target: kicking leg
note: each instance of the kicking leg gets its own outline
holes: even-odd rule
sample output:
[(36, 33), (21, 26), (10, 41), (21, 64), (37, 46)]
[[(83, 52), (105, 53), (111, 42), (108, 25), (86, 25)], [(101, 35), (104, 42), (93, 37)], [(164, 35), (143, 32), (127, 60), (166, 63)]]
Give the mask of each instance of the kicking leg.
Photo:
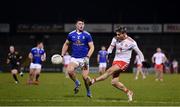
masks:
[(102, 81), (106, 79), (114, 73), (112, 72), (119, 70), (120, 68), (116, 65), (114, 65), (110, 67), (105, 73), (98, 77), (91, 80), (88, 79), (90, 78), (87, 78), (87, 81), (91, 81), (89, 83), (89, 85), (91, 85), (95, 83), (95, 82)]
[(128, 101), (132, 101), (133, 93), (133, 92), (129, 90), (129, 89), (124, 86), (125, 85), (120, 82), (119, 81), (119, 71), (116, 71), (113, 75), (112, 81), (111, 82), (112, 86), (113, 86), (127, 94), (128, 98)]

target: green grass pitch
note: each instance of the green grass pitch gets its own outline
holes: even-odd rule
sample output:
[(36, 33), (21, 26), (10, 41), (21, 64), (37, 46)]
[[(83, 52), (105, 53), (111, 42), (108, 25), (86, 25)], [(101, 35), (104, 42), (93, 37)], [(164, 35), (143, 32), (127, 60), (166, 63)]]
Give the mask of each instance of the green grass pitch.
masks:
[[(28, 75), (29, 74), (25, 74), (24, 77), (19, 77), (20, 84), (15, 84), (12, 78), (10, 73), (0, 73), (0, 106), (14, 105), (35, 106), (62, 106), (66, 105), (73, 106), (112, 106), (118, 106), (122, 105), (127, 106), (137, 105), (139, 106), (143, 105), (145, 106), (149, 106), (153, 105), (158, 106), (164, 105), (165, 106), (172, 105), (170, 106), (180, 105), (180, 75), (176, 74), (168, 74), (164, 75), (164, 82), (158, 82), (154, 81), (154, 75), (148, 75), (146, 80), (141, 79), (134, 81), (134, 74), (122, 73), (120, 76), (120, 81), (124, 83), (128, 87), (134, 91), (134, 101), (129, 103), (127, 100), (127, 95), (122, 92), (111, 86), (110, 78), (104, 81), (98, 83), (92, 86), (91, 88), (93, 96), (91, 99), (86, 97), (86, 93), (82, 79), (81, 75), (78, 73), (78, 78), (80, 79), (82, 86), (81, 84), (80, 92), (75, 96), (73, 91), (74, 83), (69, 79), (65, 78), (64, 74), (60, 73), (42, 73), (40, 77), (40, 85), (27, 85), (26, 83)], [(93, 77), (98, 76), (98, 74), (92, 74), (89, 76)]]

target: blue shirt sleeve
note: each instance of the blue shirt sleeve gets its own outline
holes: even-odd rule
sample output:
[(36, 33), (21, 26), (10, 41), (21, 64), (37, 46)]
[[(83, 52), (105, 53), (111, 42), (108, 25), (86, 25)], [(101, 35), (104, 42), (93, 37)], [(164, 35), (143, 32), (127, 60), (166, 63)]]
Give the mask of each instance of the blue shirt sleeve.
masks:
[(68, 34), (67, 39), (69, 41), (71, 41), (71, 34)]
[(32, 51), (35, 49), (32, 48), (30, 52), (31, 54), (35, 53)]
[(100, 51), (99, 50), (98, 55), (100, 55)]
[(88, 43), (93, 41), (91, 35), (87, 35), (87, 41)]

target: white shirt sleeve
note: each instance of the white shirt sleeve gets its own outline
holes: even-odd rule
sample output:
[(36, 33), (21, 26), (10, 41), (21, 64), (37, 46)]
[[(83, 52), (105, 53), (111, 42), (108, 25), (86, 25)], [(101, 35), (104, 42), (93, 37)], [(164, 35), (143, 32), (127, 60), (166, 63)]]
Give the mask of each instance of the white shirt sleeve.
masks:
[(111, 54), (116, 44), (116, 40), (117, 39), (113, 38), (109, 47), (107, 51), (109, 55), (110, 52)]
[(140, 49), (138, 47), (136, 43), (135, 43), (133, 47), (133, 51), (134, 49), (135, 51), (139, 56), (142, 63), (144, 60), (144, 56)]

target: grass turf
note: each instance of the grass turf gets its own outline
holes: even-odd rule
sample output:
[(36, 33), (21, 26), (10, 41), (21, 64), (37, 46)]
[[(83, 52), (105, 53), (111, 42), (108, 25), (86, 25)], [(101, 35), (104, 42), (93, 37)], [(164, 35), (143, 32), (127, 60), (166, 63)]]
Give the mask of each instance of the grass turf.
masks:
[[(65, 78), (64, 74), (60, 73), (42, 73), (40, 77), (40, 85), (27, 85), (26, 82), (29, 74), (26, 74), (22, 77), (19, 76), (20, 84), (15, 84), (10, 73), (0, 73), (0, 106), (14, 105), (35, 106), (62, 106), (67, 105), (72, 106), (76, 105), (77, 106), (118, 106), (122, 105), (126, 106), (139, 105), (149, 106), (153, 105), (158, 106), (164, 105), (165, 106), (172, 105), (170, 106), (180, 105), (180, 75), (174, 74), (173, 75), (169, 74), (164, 75), (164, 82), (156, 82), (154, 79), (154, 75), (148, 75), (147, 79), (143, 80), (142, 79), (134, 80), (133, 74), (128, 74), (124, 73), (120, 75), (120, 81), (126, 85), (129, 88), (133, 90), (135, 94), (134, 97), (134, 101), (129, 103), (127, 100), (127, 95), (122, 92), (111, 86), (110, 78), (104, 81), (98, 83), (92, 86), (91, 89), (93, 96), (91, 99), (86, 97), (86, 93), (81, 75), (78, 73), (78, 78), (80, 79), (82, 86), (81, 84), (80, 92), (75, 96), (73, 91), (74, 83), (69, 79)], [(89, 76), (93, 77), (98, 76), (98, 74), (92, 74)]]

